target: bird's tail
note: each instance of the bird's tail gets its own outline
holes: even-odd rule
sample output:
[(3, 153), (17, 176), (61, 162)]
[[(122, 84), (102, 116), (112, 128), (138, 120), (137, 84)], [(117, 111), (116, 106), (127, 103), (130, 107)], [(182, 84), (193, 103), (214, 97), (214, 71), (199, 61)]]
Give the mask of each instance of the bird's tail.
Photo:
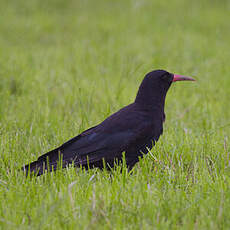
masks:
[[(30, 175), (35, 174), (33, 175), (39, 176), (45, 173), (45, 171), (55, 171), (59, 168), (66, 167), (66, 163), (65, 164), (62, 160), (62, 155), (59, 150), (60, 149), (55, 149), (45, 154), (38, 158), (38, 160), (30, 163), (22, 167), (22, 171), (23, 169), (25, 171), (27, 176), (30, 174)], [(64, 163), (65, 165), (63, 165)]]
[(40, 161), (33, 161), (35, 162), (31, 162), (31, 163), (24, 166), (22, 168), (26, 173), (27, 177), (30, 174), (34, 173), (35, 175), (39, 176), (43, 174), (43, 163)]

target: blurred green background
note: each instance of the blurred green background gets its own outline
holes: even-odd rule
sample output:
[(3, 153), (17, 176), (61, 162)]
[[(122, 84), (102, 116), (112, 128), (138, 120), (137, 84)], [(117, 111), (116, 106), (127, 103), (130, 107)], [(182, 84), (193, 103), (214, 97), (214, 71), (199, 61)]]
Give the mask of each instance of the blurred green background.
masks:
[[(119, 229), (156, 228), (163, 229), (186, 228), (213, 229), (230, 227), (229, 218), (230, 209), (229, 200), (229, 175), (230, 94), (230, 0), (210, 0), (190, 1), (174, 0), (170, 1), (124, 0), (111, 1), (105, 0), (86, 0), (12, 1), (0, 0), (0, 197), (1, 201), (0, 228), (5, 229), (51, 229), (106, 228)], [(167, 95), (165, 132), (153, 154), (156, 158), (155, 163), (162, 171), (155, 171), (151, 168), (154, 161), (149, 158), (130, 175), (125, 185), (119, 182), (123, 177), (118, 174), (112, 183), (105, 172), (92, 171), (86, 174), (80, 171), (76, 173), (73, 169), (66, 174), (27, 180), (18, 169), (24, 164), (36, 159), (39, 155), (57, 146), (87, 128), (100, 122), (113, 112), (133, 101), (140, 83), (146, 73), (155, 69), (164, 69), (174, 73), (188, 75), (197, 79), (196, 83), (176, 83)], [(69, 197), (68, 185), (77, 180), (75, 191), (76, 197)], [(93, 204), (100, 210), (98, 216), (91, 212), (92, 204), (91, 196), (101, 202)], [(172, 173), (181, 190), (176, 192), (170, 185)], [(92, 174), (97, 176), (96, 183), (88, 184)], [(146, 183), (152, 183), (156, 193), (146, 188)], [(189, 202), (198, 197), (200, 206)], [(193, 174), (191, 185), (186, 178)], [(144, 191), (143, 199), (139, 199), (140, 191)], [(136, 193), (133, 198), (128, 199), (130, 193)], [(179, 195), (174, 203), (175, 192)], [(188, 191), (187, 184), (193, 186)], [(70, 221), (64, 214), (71, 216)], [(75, 210), (71, 208), (74, 201)], [(118, 197), (119, 191), (124, 191)], [(109, 196), (114, 191), (114, 197)], [(136, 200), (140, 201), (136, 207)], [(88, 221), (95, 217), (93, 222)]]

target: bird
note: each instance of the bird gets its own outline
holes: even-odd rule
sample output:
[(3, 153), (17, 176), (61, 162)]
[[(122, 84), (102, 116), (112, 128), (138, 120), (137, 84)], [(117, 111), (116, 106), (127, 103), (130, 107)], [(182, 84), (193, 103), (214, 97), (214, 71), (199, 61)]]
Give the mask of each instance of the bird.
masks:
[(72, 164), (76, 167), (82, 167), (87, 170), (91, 168), (97, 168), (101, 169), (106, 168), (111, 169), (125, 157), (125, 164), (130, 171), (136, 163), (146, 154), (151, 150), (163, 132), (163, 124), (165, 120), (165, 113), (164, 111), (166, 95), (172, 83), (179, 81), (196, 81), (193, 78), (181, 75), (173, 74), (164, 70), (155, 70), (146, 74), (139, 88), (134, 102), (124, 107), (111, 115), (99, 124), (84, 131), (58, 147), (40, 156), (37, 160), (22, 167), (26, 175), (33, 174), (40, 176), (46, 172), (55, 171), (61, 164), (61, 168), (65, 168)]

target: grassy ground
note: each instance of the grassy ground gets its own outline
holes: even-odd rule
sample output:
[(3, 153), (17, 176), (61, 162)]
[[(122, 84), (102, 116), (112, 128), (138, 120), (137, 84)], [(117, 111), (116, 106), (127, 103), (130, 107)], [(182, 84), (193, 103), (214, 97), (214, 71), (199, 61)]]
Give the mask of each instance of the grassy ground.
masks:
[[(129, 0), (125, 1), (87, 0), (14, 1), (0, 0), (0, 172), (0, 229), (179, 229), (230, 229), (230, 108), (230, 54), (229, 49), (230, 33), (229, 20), (230, 2), (213, 0), (187, 1), (178, 0), (166, 1)], [(36, 159), (39, 155), (57, 146), (87, 128), (98, 123), (115, 111), (133, 101), (138, 87), (146, 72), (161, 68), (180, 74), (195, 76), (199, 80), (196, 84), (188, 82), (175, 84), (168, 93), (166, 105), (166, 122), (164, 128), (164, 134), (151, 153), (136, 166), (131, 176), (124, 169), (121, 174), (118, 168), (111, 173), (94, 170), (83, 172), (73, 168), (37, 178), (27, 179), (19, 169), (24, 164)]]

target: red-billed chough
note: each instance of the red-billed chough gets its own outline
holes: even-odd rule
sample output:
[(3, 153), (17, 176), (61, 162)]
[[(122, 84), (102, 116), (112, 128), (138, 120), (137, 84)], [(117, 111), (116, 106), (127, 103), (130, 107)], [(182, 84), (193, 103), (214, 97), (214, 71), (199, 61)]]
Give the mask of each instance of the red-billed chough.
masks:
[(127, 166), (130, 169), (140, 160), (138, 159), (148, 152), (159, 138), (163, 131), (163, 123), (165, 119), (164, 107), (166, 94), (171, 84), (176, 81), (185, 81), (183, 80), (195, 81), (192, 78), (179, 75), (172, 74), (164, 70), (155, 70), (146, 75), (139, 88), (135, 101), (131, 104), (123, 108), (109, 117), (99, 124), (83, 132), (77, 136), (71, 139), (59, 147), (41, 156), (35, 161), (23, 167), (27, 174), (33, 171), (36, 175), (40, 175), (47, 171), (57, 170), (60, 158), (62, 167), (66, 166), (73, 163), (77, 167), (84, 166), (86, 169), (95, 167), (102, 168), (105, 166), (109, 168), (114, 166), (115, 162), (119, 162), (122, 158), (122, 153), (125, 152), (125, 158)]

